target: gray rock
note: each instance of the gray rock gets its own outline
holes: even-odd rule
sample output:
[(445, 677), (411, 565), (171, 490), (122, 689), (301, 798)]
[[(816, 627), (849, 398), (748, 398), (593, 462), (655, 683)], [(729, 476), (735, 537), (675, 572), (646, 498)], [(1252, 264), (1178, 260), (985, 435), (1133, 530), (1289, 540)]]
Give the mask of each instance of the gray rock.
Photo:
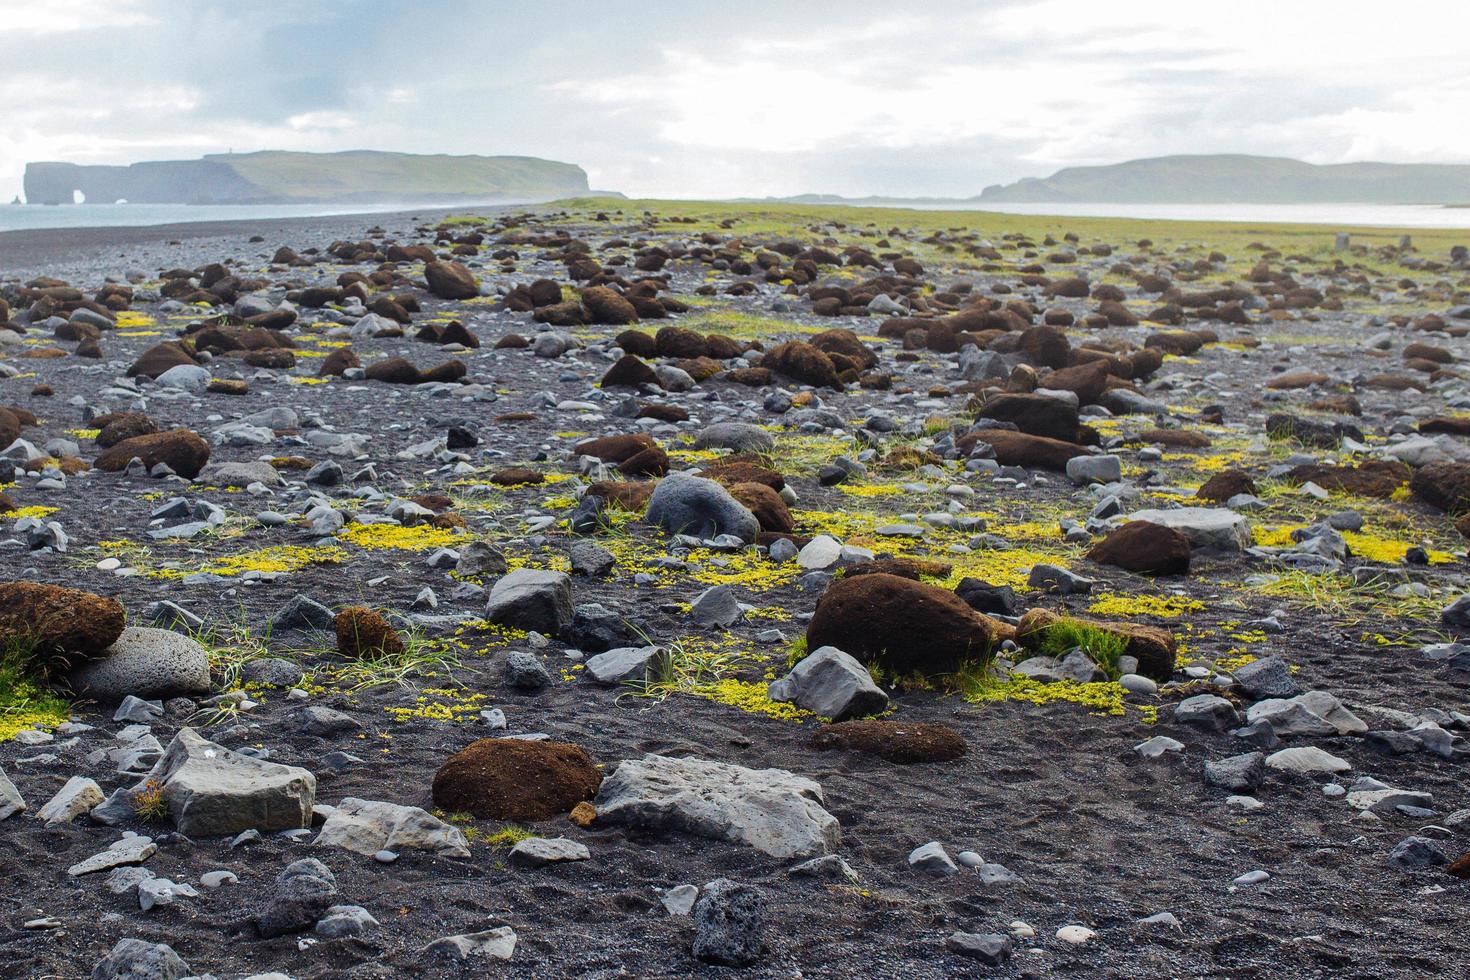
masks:
[(0, 821), (27, 810), (27, 805), (18, 790), (4, 772), (0, 769)]
[(290, 688), (296, 686), (304, 676), (302, 668), (297, 664), (281, 658), (267, 657), (249, 661), (241, 667), (241, 678), (247, 683), (263, 685), (279, 688)]
[(324, 738), (329, 738), (355, 732), (361, 728), (361, 723), (351, 716), (339, 711), (320, 705), (308, 705), (288, 712), (282, 720), (303, 734)]
[(763, 428), (754, 424), (738, 422), (719, 422), (706, 427), (697, 434), (694, 445), (696, 449), (726, 448), (736, 452), (751, 452), (764, 453), (774, 448), (774, 438), (770, 432)]
[(1236, 710), (1230, 702), (1220, 696), (1209, 694), (1200, 694), (1185, 699), (1176, 706), (1173, 718), (1176, 723), (1187, 724), (1213, 731), (1224, 731), (1235, 726), (1239, 720)]
[(1204, 768), (1204, 778), (1207, 785), (1215, 786), (1236, 793), (1253, 792), (1263, 783), (1265, 776), (1265, 758), (1263, 753), (1251, 752), (1219, 760), (1206, 762)]
[(752, 513), (732, 497), (724, 487), (712, 480), (675, 473), (660, 480), (650, 498), (645, 521), (672, 534), (685, 533), (707, 538), (729, 533), (746, 542), (753, 542), (759, 534), (759, 522)]
[(68, 870), (68, 876), (75, 877), (111, 870), (116, 867), (140, 864), (157, 852), (157, 846), (150, 838), (141, 836), (123, 837), (103, 851), (93, 855), (71, 866)]
[(130, 694), (144, 699), (206, 694), (210, 692), (210, 672), (207, 652), (196, 640), (175, 631), (148, 627), (127, 627), (101, 658), (82, 664), (71, 673), (70, 681), (74, 691), (83, 696), (104, 702), (119, 702)]
[(335, 878), (329, 869), (316, 859), (307, 858), (294, 861), (277, 875), (272, 892), (263, 908), (252, 919), (261, 938), (271, 938), (312, 928), (334, 905), (338, 892)]
[(908, 863), (911, 868), (935, 874), (950, 875), (958, 873), (958, 867), (940, 842), (932, 841), (915, 848), (908, 856)]
[(1247, 710), (1247, 720), (1252, 723), (1263, 722), (1270, 725), (1276, 735), (1339, 735), (1364, 734), (1368, 726), (1340, 703), (1336, 697), (1324, 691), (1309, 691), (1290, 699), (1270, 699), (1257, 702)]
[(787, 675), (768, 686), (768, 696), (775, 701), (794, 703), (800, 707), (836, 722), (875, 714), (887, 709), (889, 700), (885, 692), (874, 683), (868, 669), (854, 658), (835, 647), (825, 646), (814, 651), (797, 663)]
[(538, 690), (554, 683), (551, 673), (535, 655), (517, 650), (507, 654), (504, 670), (504, 680), (507, 685), (518, 690)]
[(1066, 462), (1066, 474), (1075, 484), (1084, 485), (1095, 483), (1107, 484), (1119, 482), (1122, 478), (1121, 460), (1117, 455), (1076, 456)]
[(837, 819), (824, 809), (821, 786), (814, 781), (779, 769), (755, 770), (719, 762), (647, 754), (640, 760), (624, 760), (604, 782), (594, 803), (601, 821), (653, 829), (684, 831), (699, 836), (742, 843), (779, 858), (807, 858), (835, 852), (841, 836)]
[(180, 980), (193, 972), (187, 963), (168, 945), (161, 943), (156, 944), (137, 939), (128, 938), (119, 941), (104, 958), (95, 965), (91, 974), (91, 980)]
[(616, 648), (596, 655), (585, 661), (586, 674), (597, 683), (608, 685), (627, 683), (645, 683), (663, 676), (669, 668), (669, 654), (665, 648), (657, 646)]
[(532, 837), (518, 842), (511, 850), (508, 856), (509, 863), (530, 867), (538, 867), (550, 864), (590, 860), (591, 854), (587, 847), (579, 842), (564, 838), (550, 838)]
[(462, 575), (473, 576), (500, 575), (504, 573), (508, 567), (504, 554), (489, 543), (478, 541), (472, 542), (461, 549), (455, 570)]
[(272, 634), (287, 632), (315, 630), (326, 631), (333, 629), (334, 614), (330, 609), (302, 594), (296, 594), (271, 619)]
[(1033, 566), (1028, 577), (1028, 585), (1033, 588), (1039, 588), (1049, 592), (1064, 595), (1089, 593), (1095, 581), (1055, 565), (1040, 563)]
[(329, 907), (316, 923), (314, 930), (317, 934), (329, 938), (339, 938), (360, 935), (378, 926), (378, 922), (365, 908), (355, 905), (337, 905)]
[(823, 855), (800, 863), (790, 868), (787, 873), (795, 877), (815, 877), (854, 883), (859, 880), (855, 871), (839, 855)]
[(36, 814), (36, 818), (42, 820), (47, 827), (68, 824), (79, 817), (89, 813), (105, 801), (100, 787), (94, 780), (79, 776), (71, 776), (67, 782)]
[(203, 471), (199, 478), (201, 482), (223, 487), (245, 488), (254, 483), (259, 483), (267, 487), (280, 487), (285, 483), (278, 470), (267, 462), (255, 461), (253, 462), (224, 462), (212, 464)]
[(440, 957), (460, 961), (481, 956), (497, 960), (508, 960), (512, 958), (517, 942), (516, 932), (508, 925), (475, 933), (455, 935), (437, 939), (424, 948), (423, 954), (430, 957)]
[(660, 897), (662, 903), (670, 916), (689, 916), (700, 891), (695, 885), (684, 884), (665, 890)]
[(998, 966), (1003, 964), (1009, 959), (1012, 947), (1010, 938), (1003, 934), (993, 933), (976, 933), (954, 932), (946, 939), (946, 948), (959, 955), (975, 959), (988, 966)]
[(1274, 769), (1301, 774), (1336, 773), (1349, 771), (1353, 768), (1350, 763), (1323, 750), (1314, 746), (1300, 746), (1280, 750), (1265, 758), (1265, 765)]
[(1449, 864), (1449, 859), (1434, 841), (1421, 836), (1409, 836), (1394, 846), (1387, 859), (1388, 866), (1404, 871), (1419, 870)]
[(727, 585), (718, 585), (707, 589), (694, 599), (691, 605), (691, 614), (698, 625), (704, 627), (717, 627), (726, 628), (733, 625), (741, 619), (742, 613), (732, 588)]
[(1279, 657), (1269, 656), (1255, 660), (1235, 670), (1232, 674), (1237, 689), (1252, 699), (1289, 698), (1300, 693), (1300, 687), (1291, 675), (1287, 664)]
[(842, 546), (837, 540), (828, 535), (820, 534), (815, 536), (796, 553), (797, 564), (802, 568), (815, 571), (826, 569), (837, 563), (841, 556)]
[(765, 928), (766, 900), (761, 891), (752, 886), (721, 878), (706, 884), (694, 909), (696, 929), (692, 950), (696, 958), (710, 962), (733, 966), (745, 966), (753, 963), (760, 958)]
[(328, 816), (315, 841), (316, 846), (334, 846), (370, 856), (382, 850), (400, 851), (408, 849), (429, 851), (449, 857), (470, 857), (467, 840), (459, 829), (433, 816), (421, 808), (348, 797), (342, 800)]
[(206, 368), (198, 365), (180, 364), (170, 368), (157, 376), (155, 381), (160, 387), (178, 389), (196, 392), (202, 391), (211, 379), (210, 371)]
[(616, 558), (609, 550), (591, 541), (577, 541), (570, 547), (570, 560), (572, 573), (592, 577), (606, 576), (616, 565)]
[(1182, 507), (1175, 509), (1158, 509), (1138, 511), (1129, 516), (1129, 520), (1160, 524), (1182, 532), (1194, 548), (1210, 548), (1226, 551), (1240, 551), (1252, 546), (1251, 523), (1244, 517), (1227, 508)]
[(269, 832), (310, 826), (316, 779), (308, 770), (260, 760), (212, 743), (187, 727), (180, 730), (148, 775), (133, 787), (117, 790), (93, 815), (103, 823), (116, 824), (133, 818), (133, 797), (151, 782), (161, 785), (170, 816), (180, 833), (193, 837), (233, 834), (252, 828)]
[(564, 572), (521, 568), (511, 572), (496, 581), (489, 594), (485, 618), (489, 621), (552, 636), (571, 623), (573, 615), (572, 585), (570, 576)]

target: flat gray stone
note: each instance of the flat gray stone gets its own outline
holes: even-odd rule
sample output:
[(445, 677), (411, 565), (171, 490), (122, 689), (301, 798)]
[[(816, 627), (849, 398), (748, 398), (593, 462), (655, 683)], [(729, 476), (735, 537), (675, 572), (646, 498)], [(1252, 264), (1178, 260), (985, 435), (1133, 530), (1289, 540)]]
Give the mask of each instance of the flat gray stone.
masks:
[(1152, 509), (1135, 512), (1127, 518), (1131, 521), (1145, 521), (1170, 527), (1184, 534), (1194, 548), (1211, 548), (1224, 551), (1241, 551), (1253, 545), (1250, 521), (1234, 511), (1223, 508), (1183, 507), (1172, 509)]
[(868, 669), (854, 658), (834, 646), (823, 646), (812, 652), (795, 665), (786, 676), (768, 685), (768, 695), (773, 701), (788, 702), (835, 722), (879, 713), (887, 708), (889, 700), (885, 692), (874, 682)]
[(569, 574), (559, 571), (522, 568), (510, 572), (496, 581), (488, 596), (485, 617), (488, 621), (553, 636), (572, 622), (573, 615), (572, 584)]
[(369, 857), (383, 850), (401, 851), (407, 849), (425, 850), (452, 857), (470, 857), (468, 843), (459, 829), (433, 816), (421, 808), (345, 797), (328, 816), (315, 841), (316, 846), (337, 846)]
[(511, 863), (531, 867), (537, 867), (549, 864), (590, 860), (591, 855), (589, 849), (579, 842), (564, 838), (550, 838), (532, 837), (518, 842), (510, 851), (508, 859)]
[(589, 658), (585, 661), (586, 675), (597, 683), (608, 685), (627, 683), (643, 683), (658, 678), (668, 669), (669, 655), (665, 648), (657, 646), (647, 646), (638, 648), (628, 647), (612, 649)]

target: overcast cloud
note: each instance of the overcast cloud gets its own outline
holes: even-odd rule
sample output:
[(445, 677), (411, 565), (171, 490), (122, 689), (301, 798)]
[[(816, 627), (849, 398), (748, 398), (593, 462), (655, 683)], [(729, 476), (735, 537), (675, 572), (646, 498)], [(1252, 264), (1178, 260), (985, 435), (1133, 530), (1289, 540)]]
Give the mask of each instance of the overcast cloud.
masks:
[(174, 0), (0, 0), (0, 198), (20, 194), (23, 166), (30, 160), (119, 163), (261, 149), (374, 149), (543, 156), (581, 164), (596, 187), (643, 196), (749, 196), (803, 193), (969, 196), (988, 185), (1073, 166), (1172, 153), (1241, 152), (1291, 156), (1319, 163), (1359, 160), (1470, 162), (1470, 7), (1462, 2), (1320, 3), (1313, 0), (971, 2), (646, 2), (634, 5), (571, 2)]

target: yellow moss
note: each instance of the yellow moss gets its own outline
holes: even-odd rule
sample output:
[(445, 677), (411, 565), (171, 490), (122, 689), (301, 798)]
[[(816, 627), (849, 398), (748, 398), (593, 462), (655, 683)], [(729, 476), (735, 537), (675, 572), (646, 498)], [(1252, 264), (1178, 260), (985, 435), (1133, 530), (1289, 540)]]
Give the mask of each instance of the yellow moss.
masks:
[(790, 703), (772, 701), (767, 694), (767, 684), (763, 682), (751, 682), (730, 678), (726, 678), (709, 684), (699, 685), (689, 689), (687, 693), (749, 712), (779, 720), (799, 723), (819, 717)]
[(454, 529), (444, 529), (421, 525), (409, 527), (393, 524), (376, 523), (372, 524), (354, 524), (347, 525), (338, 533), (338, 537), (362, 549), (372, 551), (381, 550), (421, 551), (451, 546), (459, 540), (460, 536)]
[(484, 705), (487, 695), (459, 689), (445, 688), (427, 688), (422, 691), (412, 706), (390, 706), (383, 710), (398, 723), (417, 718), (457, 723), (473, 720)]
[(155, 318), (145, 312), (130, 310), (116, 312), (115, 319), (116, 326), (120, 331), (125, 329), (150, 327), (156, 324)]
[(838, 485), (837, 489), (845, 495), (861, 498), (871, 498), (895, 496), (902, 496), (905, 492), (901, 486), (889, 484), (850, 484), (844, 483)]
[[(229, 577), (252, 571), (266, 573), (290, 573), (314, 564), (333, 564), (341, 561), (347, 556), (341, 549), (331, 546), (295, 546), (288, 545), (266, 547), (252, 551), (210, 559), (199, 568), (199, 572)], [(154, 577), (178, 577), (185, 573), (175, 570), (165, 569), (160, 571), (173, 573), (168, 575), (148, 573)]]
[(100, 429), (88, 428), (75, 428), (65, 430), (66, 434), (78, 439), (95, 439), (100, 433)]
[(1189, 612), (1197, 612), (1206, 608), (1202, 602), (1184, 597), (1176, 596), (1128, 595), (1105, 592), (1099, 594), (1089, 606), (1088, 611), (1096, 615), (1123, 618), (1150, 616), (1165, 618), (1177, 617)]
[(27, 517), (36, 518), (41, 518), (57, 512), (60, 509), (54, 506), (38, 505), (17, 508), (0, 516), (6, 519), (12, 519), (16, 520)]

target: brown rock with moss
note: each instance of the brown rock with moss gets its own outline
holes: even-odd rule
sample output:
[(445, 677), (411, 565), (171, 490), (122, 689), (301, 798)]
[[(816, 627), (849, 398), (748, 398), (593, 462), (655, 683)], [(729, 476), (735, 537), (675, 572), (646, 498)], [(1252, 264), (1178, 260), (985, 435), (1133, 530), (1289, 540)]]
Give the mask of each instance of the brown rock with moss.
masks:
[(375, 611), (361, 606), (351, 606), (340, 611), (333, 619), (338, 651), (350, 659), (401, 654), (405, 649), (401, 637), (382, 615)]
[(658, 376), (651, 367), (638, 357), (632, 354), (626, 354), (609, 368), (600, 381), (600, 386), (604, 388), (615, 387), (636, 387), (646, 384), (658, 386)]
[(1168, 681), (1173, 675), (1177, 649), (1174, 638), (1168, 631), (1152, 626), (1062, 616), (1045, 609), (1036, 608), (1028, 611), (1016, 626), (1015, 642), (1028, 649), (1037, 649), (1049, 628), (1068, 620), (1121, 637), (1127, 643), (1123, 654), (1137, 658), (1139, 664), (1137, 673), (1160, 682)]
[(318, 377), (341, 376), (347, 369), (361, 367), (361, 362), (353, 350), (349, 348), (338, 348), (331, 351), (323, 360), (318, 371)]
[(641, 513), (646, 507), (657, 481), (598, 481), (588, 487), (587, 494), (600, 497), (610, 505), (632, 513)]
[(1427, 465), (1414, 472), (1409, 485), (1414, 496), (1444, 511), (1457, 514), (1470, 509), (1470, 463), (1441, 462)]
[(1298, 484), (1313, 482), (1324, 489), (1362, 496), (1382, 498), (1389, 497), (1411, 479), (1413, 474), (1408, 465), (1396, 460), (1368, 460), (1356, 466), (1331, 466), (1319, 464), (1306, 464), (1295, 467), (1287, 474), (1287, 479)]
[(997, 623), (971, 609), (961, 598), (944, 589), (888, 574), (873, 574), (835, 580), (819, 600), (807, 630), (808, 648), (814, 650), (831, 644), (864, 663), (877, 664), (901, 676), (951, 673), (966, 664), (987, 661), (1000, 634)]
[(539, 821), (569, 814), (577, 805), (593, 799), (603, 779), (592, 759), (582, 747), (572, 743), (510, 739), (483, 739), (473, 742), (447, 760), (435, 774), (432, 784), (433, 803), (444, 811), (469, 813), (480, 819), (510, 821)]
[(436, 261), (425, 264), (424, 273), (429, 291), (441, 299), (456, 300), (470, 299), (479, 295), (479, 286), (470, 270), (459, 262), (440, 262)]
[(788, 341), (773, 348), (762, 357), (761, 366), (801, 383), (817, 387), (841, 388), (842, 384), (838, 377), (838, 371), (832, 360), (826, 353), (804, 341)]
[(1257, 495), (1257, 488), (1250, 476), (1240, 469), (1225, 469), (1211, 476), (1196, 492), (1195, 498), (1211, 502), (1223, 502), (1240, 494)]
[(1096, 544), (1087, 554), (1088, 559), (1097, 563), (1122, 568), (1131, 572), (1159, 575), (1187, 574), (1190, 564), (1191, 546), (1187, 537), (1176, 529), (1145, 521), (1130, 521), (1117, 528)]
[(117, 600), (70, 588), (35, 582), (0, 582), (0, 648), (13, 649), (26, 657), (31, 667), (42, 672), (52, 672), (103, 656), (122, 633), (126, 620), (124, 608)]
[(105, 451), (95, 462), (96, 469), (106, 472), (116, 472), (124, 470), (133, 458), (139, 458), (150, 472), (159, 462), (165, 464), (175, 473), (187, 479), (194, 479), (208, 462), (210, 455), (209, 444), (189, 429), (180, 428), (124, 439)]
[(897, 764), (909, 764), (951, 761), (966, 755), (967, 745), (958, 731), (946, 725), (931, 723), (907, 723), (877, 719), (842, 722), (824, 726), (816, 732), (811, 745), (819, 751), (842, 749), (873, 755)]
[(762, 531), (785, 533), (795, 532), (795, 522), (786, 504), (777, 491), (761, 483), (747, 482), (734, 484), (728, 488), (731, 495), (756, 516)]
[(957, 445), (968, 454), (978, 442), (985, 442), (994, 450), (996, 461), (1000, 464), (1065, 471), (1067, 461), (1077, 456), (1088, 455), (1088, 449), (1076, 443), (1002, 429), (988, 429), (968, 433), (959, 440)]
[(638, 314), (632, 303), (612, 288), (605, 286), (592, 286), (583, 290), (581, 294), (582, 303), (589, 313), (589, 322), (596, 324), (611, 325), (624, 325), (637, 322), (639, 318)]

